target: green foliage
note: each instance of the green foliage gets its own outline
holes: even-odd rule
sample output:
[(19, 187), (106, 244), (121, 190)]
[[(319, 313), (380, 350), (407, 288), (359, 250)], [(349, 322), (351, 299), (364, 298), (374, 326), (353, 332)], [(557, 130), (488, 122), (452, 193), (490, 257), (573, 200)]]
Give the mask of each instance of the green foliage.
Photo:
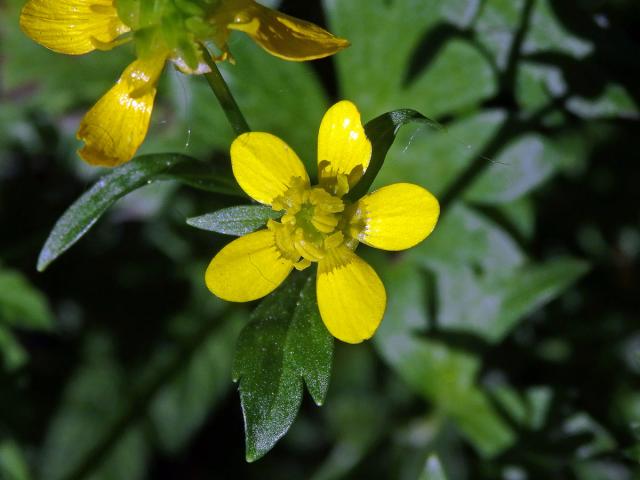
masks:
[(278, 219), (281, 215), (277, 212), (273, 211), (271, 207), (253, 205), (255, 206), (243, 206), (231, 207), (208, 214), (192, 218), (187, 219), (187, 224), (200, 229), (230, 235), (241, 236), (255, 231), (265, 226), (269, 219)]
[[(286, 62), (268, 55), (244, 35), (233, 33), (229, 45), (238, 64), (220, 67), (251, 128), (279, 135), (299, 154), (311, 172), (315, 170), (317, 129), (325, 108), (342, 97), (358, 104), (374, 144), (374, 158), (357, 194), (395, 182), (419, 183), (441, 199), (441, 217), (433, 235), (415, 248), (393, 256), (357, 247), (384, 280), (389, 300), (385, 317), (373, 341), (357, 346), (334, 344), (316, 312), (314, 276), (296, 272), (249, 316), (246, 307), (220, 302), (207, 293), (202, 277), (207, 262), (228, 239), (215, 233), (242, 235), (260, 228), (278, 214), (263, 206), (245, 205), (228, 166), (228, 149), (234, 134), (202, 77), (179, 74), (169, 63), (163, 74), (148, 137), (136, 160), (97, 179), (76, 159), (74, 131), (82, 114), (111, 86), (134, 56), (129, 46), (79, 57), (56, 55), (28, 40), (16, 25), (22, 0), (0, 4), (0, 220), (4, 226), (0, 249), (0, 293), (0, 478), (82, 479), (203, 477), (266, 478), (538, 479), (629, 480), (638, 476), (640, 403), (638, 392), (637, 278), (640, 241), (636, 196), (639, 177), (635, 161), (640, 77), (633, 63), (638, 44), (633, 28), (640, 12), (632, 1), (555, 3), (548, 0), (330, 0), (285, 4), (290, 14), (327, 23), (331, 31), (350, 40), (352, 46), (330, 60), (315, 64)], [(66, 209), (48, 239), (37, 267), (43, 270), (92, 228), (92, 242), (84, 242), (38, 278), (32, 264), (54, 218)], [(231, 377), (238, 379), (247, 447), (242, 455), (242, 424)], [(169, 190), (141, 189), (162, 179), (175, 181)], [(326, 404), (319, 410), (303, 402), (305, 384), (316, 404)], [(155, 205), (152, 216), (140, 214), (149, 200)], [(109, 211), (109, 223), (96, 221)]]
[(156, 180), (171, 179), (182, 180), (189, 184), (195, 184), (210, 191), (219, 191), (232, 194), (236, 191), (226, 176), (212, 174), (208, 179), (195, 182), (192, 179), (194, 172), (201, 172), (204, 168), (196, 159), (178, 154), (159, 154), (140, 157), (120, 167), (99, 180), (94, 186), (80, 197), (58, 220), (41, 251), (38, 261), (38, 270), (43, 271), (52, 262), (85, 235), (106, 210), (118, 200), (132, 191), (149, 184)]
[(286, 433), (296, 416), (302, 400), (304, 381), (315, 403), (322, 406), (328, 389), (333, 353), (333, 339), (324, 326), (317, 308), (314, 277), (299, 274), (294, 275), (254, 311), (251, 322), (243, 331), (239, 339), (234, 364), (234, 380), (238, 381), (245, 422), (247, 450), (246, 457), (248, 461), (254, 461), (263, 456)]

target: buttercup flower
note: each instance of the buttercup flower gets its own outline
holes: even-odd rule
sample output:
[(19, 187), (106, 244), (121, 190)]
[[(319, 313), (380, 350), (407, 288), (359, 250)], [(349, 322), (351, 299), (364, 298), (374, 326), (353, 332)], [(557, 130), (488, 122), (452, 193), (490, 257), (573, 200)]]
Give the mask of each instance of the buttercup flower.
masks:
[(333, 336), (345, 342), (358, 343), (373, 336), (383, 316), (386, 303), (385, 289), (374, 269), (354, 253), (360, 242), (379, 249), (397, 251), (412, 247), (427, 237), (435, 227), (439, 214), (439, 203), (433, 195), (420, 186), (406, 183), (392, 184), (366, 195), (354, 203), (349, 203), (344, 196), (360, 179), (369, 165), (372, 147), (362, 125), (360, 115), (354, 104), (342, 100), (327, 111), (321, 123), (318, 140), (318, 185), (312, 186), (304, 166), (296, 154), (285, 142), (268, 133), (252, 132), (239, 136), (231, 145), (231, 159), (234, 176), (243, 190), (255, 200), (283, 213), (279, 221), (270, 220), (266, 228), (232, 241), (213, 258), (205, 274), (206, 284), (210, 291), (222, 299), (237, 302), (251, 301), (267, 295), (279, 286), (294, 268), (304, 269), (317, 262), (317, 300), (322, 319)]
[(227, 44), (231, 29), (244, 32), (269, 53), (287, 60), (302, 61), (320, 58), (331, 55), (348, 46), (348, 41), (336, 37), (312, 23), (291, 17), (265, 7), (252, 0), (29, 0), (21, 11), (20, 24), (23, 31), (40, 44), (56, 52), (73, 55), (85, 54), (97, 49), (107, 50), (131, 40), (135, 40), (137, 59), (126, 68), (117, 82), (86, 115), (82, 121), (76, 136), (86, 144), (78, 153), (87, 162), (94, 165), (113, 167), (130, 160), (146, 136), (155, 97), (157, 82), (167, 60), (172, 61), (181, 71), (191, 74), (205, 73), (210, 69), (202, 57), (201, 42), (212, 42), (220, 51), (217, 61), (231, 59)]

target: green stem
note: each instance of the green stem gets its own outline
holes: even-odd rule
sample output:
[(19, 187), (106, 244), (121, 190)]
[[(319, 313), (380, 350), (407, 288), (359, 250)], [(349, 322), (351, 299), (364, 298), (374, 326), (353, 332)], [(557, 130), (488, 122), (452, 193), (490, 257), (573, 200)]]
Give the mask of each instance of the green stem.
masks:
[(229, 88), (218, 68), (215, 61), (211, 56), (203, 44), (202, 48), (204, 60), (210, 68), (211, 72), (204, 74), (212, 90), (219, 102), (228, 120), (236, 135), (238, 136), (251, 130), (242, 113)]

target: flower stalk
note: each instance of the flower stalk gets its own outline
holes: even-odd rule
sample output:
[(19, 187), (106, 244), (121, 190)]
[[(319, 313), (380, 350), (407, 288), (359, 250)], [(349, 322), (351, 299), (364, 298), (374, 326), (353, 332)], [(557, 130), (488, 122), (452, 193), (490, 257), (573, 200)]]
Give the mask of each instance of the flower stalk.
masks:
[(210, 72), (204, 74), (206, 79), (222, 108), (234, 132), (238, 136), (251, 130), (227, 84), (217, 66), (216, 63), (204, 45), (203, 44), (202, 54), (205, 61), (210, 68)]

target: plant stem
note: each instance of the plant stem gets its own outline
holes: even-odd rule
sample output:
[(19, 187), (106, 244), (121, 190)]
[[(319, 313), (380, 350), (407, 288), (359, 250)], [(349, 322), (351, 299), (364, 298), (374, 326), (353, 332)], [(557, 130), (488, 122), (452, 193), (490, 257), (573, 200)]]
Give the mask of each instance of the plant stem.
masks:
[(205, 74), (206, 79), (219, 102), (232, 128), (237, 136), (238, 136), (251, 130), (243, 115), (228, 86), (218, 68), (215, 61), (211, 56), (203, 44), (202, 48), (204, 60), (210, 68), (210, 72)]

